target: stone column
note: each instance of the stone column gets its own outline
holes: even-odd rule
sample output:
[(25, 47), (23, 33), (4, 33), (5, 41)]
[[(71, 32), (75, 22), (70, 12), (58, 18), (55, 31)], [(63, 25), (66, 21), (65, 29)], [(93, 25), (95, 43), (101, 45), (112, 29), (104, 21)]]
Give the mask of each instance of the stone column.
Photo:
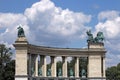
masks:
[(106, 77), (105, 65), (105, 55), (103, 58), (103, 77)]
[(51, 56), (51, 65), (52, 63), (51, 68), (51, 72), (52, 76), (51, 74), (52, 77), (56, 77), (56, 57), (55, 56)]
[(102, 76), (101, 70), (102, 72), (101, 67), (102, 69), (101, 65), (102, 67), (101, 62), (101, 56), (99, 55), (90, 55), (88, 58), (89, 62), (88, 60), (88, 77), (102, 77)]
[(64, 57), (65, 56), (62, 57), (63, 63), (62, 67), (63, 77), (67, 77), (67, 57), (66, 56)]
[(45, 77), (46, 77), (46, 73), (47, 69), (46, 64), (46, 56), (41, 56), (40, 59), (41, 57), (41, 61), (40, 61), (42, 65), (42, 76)]
[(38, 76), (38, 55), (36, 55), (35, 66), (35, 76)]
[(35, 76), (36, 71), (35, 70), (35, 65), (36, 55), (32, 54), (31, 55), (31, 75), (34, 76)]
[(28, 68), (27, 70), (28, 66), (27, 64), (28, 54), (28, 43), (25, 37), (19, 37), (15, 42), (15, 44), (13, 44), (16, 50), (16, 57), (15, 66), (16, 64), (15, 69), (15, 80), (28, 80), (28, 73), (27, 75), (28, 71), (27, 72)]
[(28, 59), (29, 63), (29, 67), (27, 68), (29, 68), (29, 72), (28, 72), (31, 77), (31, 54), (29, 52), (29, 56), (28, 54), (29, 58), (29, 61)]
[(75, 57), (76, 60), (75, 65), (75, 77), (79, 77), (79, 57)]

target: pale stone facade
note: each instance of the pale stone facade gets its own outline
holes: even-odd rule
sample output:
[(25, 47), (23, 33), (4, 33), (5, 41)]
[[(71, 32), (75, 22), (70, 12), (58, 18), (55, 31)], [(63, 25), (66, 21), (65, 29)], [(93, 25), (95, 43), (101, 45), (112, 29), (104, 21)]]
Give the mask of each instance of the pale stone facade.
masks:
[[(43, 77), (47, 77), (47, 71), (46, 56), (50, 56), (51, 62), (51, 77), (57, 77), (57, 72), (56, 57), (61, 56), (62, 58), (63, 63), (62, 68), (62, 76), (60, 77), (68, 77), (68, 72), (67, 57), (75, 57), (75, 62), (74, 77), (79, 78), (80, 76), (80, 68), (79, 68), (81, 64), (79, 64), (80, 57), (87, 57), (88, 61), (88, 63), (87, 76), (85, 76), (89, 78), (96, 77), (105, 77), (105, 57), (106, 49), (105, 51), (103, 43), (99, 43), (95, 44), (96, 43), (90, 43), (88, 44), (88, 48), (83, 49), (73, 48), (56, 48), (48, 47), (38, 46), (32, 45), (28, 43), (26, 38), (25, 37), (21, 37), (16, 40), (14, 45), (16, 49), (16, 65), (15, 76), (15, 80), (28, 80), (28, 77)], [(39, 72), (39, 68), (43, 69), (42, 70), (42, 75), (40, 76), (38, 74)], [(40, 58), (40, 63), (38, 63), (38, 55)]]

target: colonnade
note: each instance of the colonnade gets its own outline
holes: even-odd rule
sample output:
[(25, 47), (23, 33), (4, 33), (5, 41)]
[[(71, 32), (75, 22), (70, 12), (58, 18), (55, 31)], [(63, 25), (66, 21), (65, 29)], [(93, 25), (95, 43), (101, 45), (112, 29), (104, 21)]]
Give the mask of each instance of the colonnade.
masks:
[[(29, 74), (32, 76), (47, 77), (48, 75), (47, 74), (47, 65), (46, 56), (44, 55), (30, 54), (29, 55), (29, 59), (30, 57), (29, 62)], [(62, 62), (63, 64), (62, 65), (61, 76), (58, 75), (57, 68), (57, 59), (56, 61), (57, 56), (50, 56), (51, 61), (50, 65), (51, 63), (51, 69), (50, 67), (51, 73), (52, 74), (48, 76), (50, 77), (50, 76), (53, 77), (68, 77), (69, 72), (68, 72), (67, 57), (68, 56), (62, 56)], [(75, 63), (74, 67), (75, 67), (73, 71), (74, 71), (76, 72), (72, 72), (74, 73), (74, 77), (79, 77), (80, 72), (79, 71), (79, 58), (81, 57), (75, 57)], [(38, 74), (40, 73), (40, 69), (42, 74)], [(41, 60), (38, 60), (39, 59)]]
[[(40, 46), (33, 45), (29, 44), (26, 38), (24, 37), (19, 37), (15, 42), (15, 44), (13, 44), (16, 50), (16, 59), (15, 76), (15, 80), (29, 80), (29, 77), (35, 76), (40, 77), (38, 76), (47, 77), (47, 73), (46, 56), (50, 56), (51, 60), (51, 77), (58, 77), (57, 75), (57, 71), (56, 57), (61, 56), (62, 58), (62, 63), (63, 61), (62, 68), (62, 76), (60, 77), (69, 77), (68, 74), (67, 67), (68, 69), (67, 61), (67, 57), (75, 57), (75, 63), (74, 68), (75, 66), (74, 73), (74, 77), (81, 77), (79, 76), (80, 71), (79, 66), (80, 68), (79, 59), (80, 57), (87, 56), (88, 63), (87, 66), (87, 71), (86, 73), (88, 78), (94, 77), (98, 78), (101, 77), (105, 77), (105, 55), (106, 51), (103, 43), (90, 43), (88, 44), (88, 48), (83, 48), (85, 49), (79, 48), (80, 49), (76, 48), (56, 48)], [(40, 57), (40, 62), (38, 62), (39, 58), (38, 59), (38, 54)], [(38, 65), (39, 63), (39, 67)]]
[[(50, 56), (51, 61), (50, 64), (51, 64), (50, 71), (50, 75), (47, 75), (48, 70), (47, 67), (46, 55), (30, 54), (29, 55), (30, 59), (29, 60), (29, 75), (33, 76), (34, 78), (34, 76), (39, 77), (37, 76), (42, 77), (49, 77), (47, 76), (52, 77), (69, 77), (71, 76), (68, 76), (69, 74), (67, 62), (67, 57), (69, 56), (62, 56), (62, 64), (63, 62), (62, 67), (61, 76), (58, 75), (57, 68), (57, 62), (56, 60), (57, 56)], [(93, 56), (91, 57), (87, 57), (88, 62), (87, 67), (87, 71), (85, 72), (86, 74), (84, 77), (90, 76), (94, 77), (96, 75), (98, 76), (99, 74), (99, 77), (105, 77), (105, 59), (106, 58), (97, 56), (93, 57)], [(81, 72), (80, 74), (80, 62), (79, 64), (80, 57), (73, 57), (75, 58), (74, 71), (73, 69), (74, 76), (71, 77), (75, 77), (81, 77), (83, 76), (80, 76)], [(93, 76), (93, 73), (97, 73), (95, 74)], [(93, 68), (96, 67), (98, 68)], [(38, 60), (39, 59), (41, 60)]]

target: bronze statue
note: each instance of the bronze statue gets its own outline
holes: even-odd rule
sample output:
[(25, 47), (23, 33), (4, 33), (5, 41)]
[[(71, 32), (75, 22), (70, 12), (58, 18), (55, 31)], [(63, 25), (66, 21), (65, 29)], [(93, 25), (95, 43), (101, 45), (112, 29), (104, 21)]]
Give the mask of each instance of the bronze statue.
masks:
[(34, 73), (34, 68), (32, 66), (31, 71), (31, 75), (35, 74)]
[(93, 35), (91, 32), (91, 30), (90, 30), (86, 32), (88, 36), (87, 42), (89, 43), (90, 42), (94, 42)]
[(62, 71), (60, 67), (58, 70), (58, 76), (62, 76)]
[(69, 73), (70, 76), (73, 76), (74, 74), (73, 70), (71, 69), (73, 68), (70, 68)]
[(82, 77), (85, 77), (86, 76), (86, 72), (85, 69), (82, 69), (81, 74)]
[(42, 76), (42, 72), (41, 68), (39, 68), (38, 73), (39, 76)]
[(103, 32), (98, 32), (96, 37), (95, 38), (95, 43), (103, 42), (104, 38)]
[(47, 72), (47, 76), (51, 76), (51, 69), (48, 69)]
[(24, 31), (22, 27), (20, 26), (16, 29), (18, 29), (18, 37), (25, 37)]
[(93, 43), (102, 43), (104, 39), (104, 37), (103, 32), (98, 32), (96, 37), (94, 39), (93, 37), (93, 33), (92, 35), (91, 30), (90, 30), (86, 32), (88, 36), (87, 42), (90, 43), (88, 42)]

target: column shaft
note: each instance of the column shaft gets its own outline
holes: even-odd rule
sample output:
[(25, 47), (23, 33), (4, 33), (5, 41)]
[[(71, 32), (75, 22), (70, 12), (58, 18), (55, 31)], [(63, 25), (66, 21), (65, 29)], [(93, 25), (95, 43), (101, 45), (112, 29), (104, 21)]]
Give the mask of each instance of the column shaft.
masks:
[(31, 54), (29, 54), (29, 74), (31, 77)]
[(35, 65), (35, 76), (38, 76), (38, 56), (36, 56)]
[(103, 77), (106, 77), (105, 66), (105, 57), (103, 57)]
[(75, 77), (79, 77), (79, 57), (74, 58), (76, 59), (75, 66)]
[(41, 56), (42, 69), (42, 76), (45, 77), (46, 77), (46, 67), (47, 69), (46, 64), (46, 56)]
[(62, 67), (63, 77), (67, 77), (67, 57), (62, 57), (63, 59), (63, 66)]
[(34, 76), (35, 76), (35, 60), (36, 56), (32, 54), (31, 57), (31, 75)]
[(56, 77), (56, 58), (53, 56), (51, 56), (51, 65), (52, 63), (51, 67), (51, 71), (52, 75), (50, 76), (55, 77)]

